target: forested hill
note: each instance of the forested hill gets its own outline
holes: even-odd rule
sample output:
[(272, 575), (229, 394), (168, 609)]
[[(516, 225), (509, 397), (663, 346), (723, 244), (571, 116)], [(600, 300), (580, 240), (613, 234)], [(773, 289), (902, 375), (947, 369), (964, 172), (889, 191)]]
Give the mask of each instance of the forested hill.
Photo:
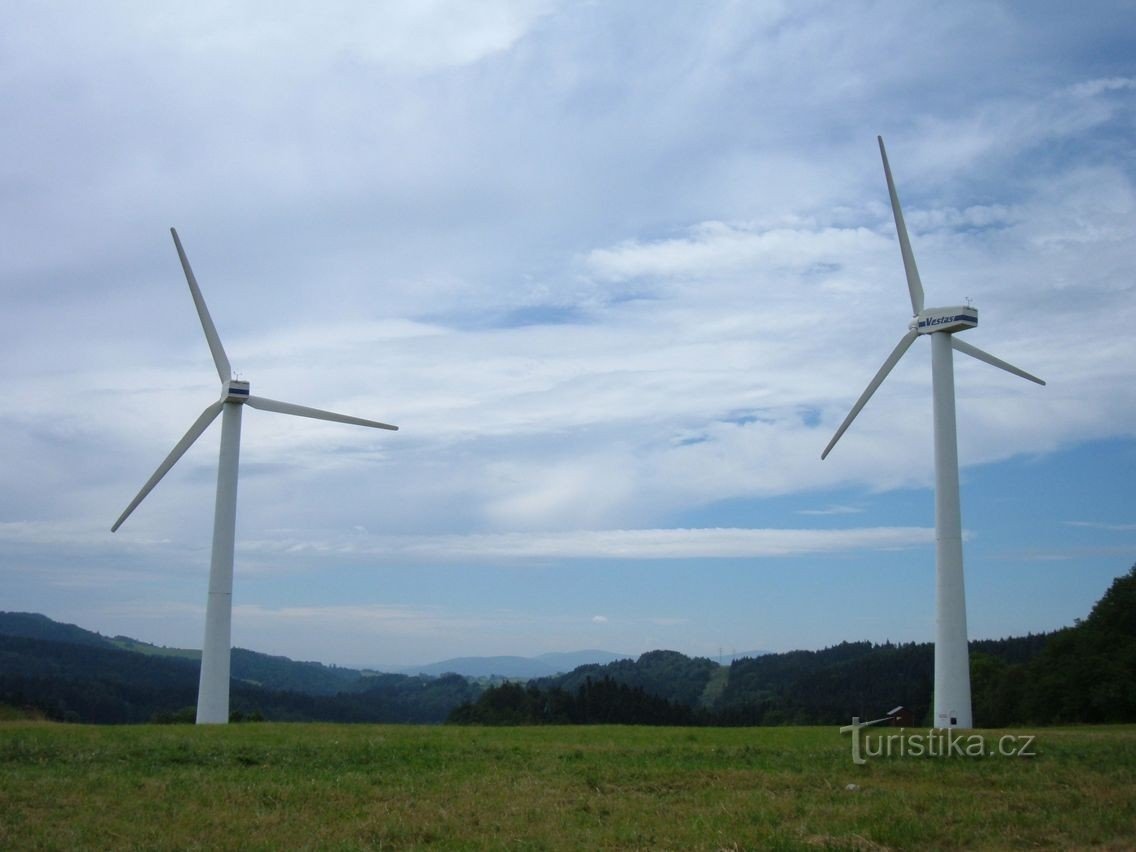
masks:
[[(847, 642), (818, 651), (798, 651), (733, 661), (727, 672), (707, 659), (692, 660), (674, 652), (656, 651), (631, 661), (579, 668), (569, 675), (532, 681), (524, 691), (511, 686), (490, 688), (478, 700), (456, 711), (452, 721), (467, 723), (589, 723), (622, 718), (643, 706), (644, 721), (670, 725), (676, 717), (697, 724), (847, 724), (850, 717), (879, 718), (897, 706), (908, 708), (916, 724), (929, 725), (934, 663), (933, 644)], [(1136, 565), (1128, 574), (1117, 579), (1084, 621), (1054, 633), (970, 642), (974, 717), (983, 728), (1024, 724), (1136, 722)], [(644, 704), (644, 696), (663, 701), (665, 706)]]
[[(108, 638), (76, 626), (58, 623), (35, 613), (0, 613), (0, 704), (31, 708), (53, 719), (100, 723), (193, 720), (199, 673), (199, 653), (158, 647), (123, 637)], [(459, 676), (368, 675), (364, 672), (232, 649), (232, 708), (235, 717), (301, 721), (400, 722), (438, 723), (445, 720), (454, 707), (477, 697), (481, 688)]]
[(38, 639), (80, 645), (108, 648), (116, 647), (111, 640), (99, 634), (74, 625), (57, 622), (42, 614), (21, 612), (0, 612), (0, 635), (16, 636), (29, 639)]
[[(670, 651), (651, 651), (636, 659), (580, 667), (567, 674), (484, 689), (478, 682), (454, 674), (439, 676), (378, 675), (233, 649), (232, 708), (237, 715), (278, 720), (382, 722), (555, 723), (728, 724), (846, 724), (851, 717), (878, 718), (900, 704), (912, 711), (915, 724), (928, 724), (933, 681), (933, 645), (847, 642), (829, 648), (739, 659), (728, 666)], [(1136, 567), (1114, 582), (1085, 620), (1055, 633), (970, 643), (975, 721), (983, 727), (1022, 724), (1136, 722)], [(195, 653), (158, 647), (122, 637), (109, 638), (32, 613), (0, 613), (0, 704), (33, 707), (50, 718), (92, 722), (129, 722), (192, 717), (200, 661)]]
[(634, 688), (639, 687), (646, 693), (677, 704), (693, 707), (700, 704), (712, 680), (722, 677), (725, 673), (722, 666), (706, 658), (690, 658), (676, 651), (656, 650), (641, 655), (637, 660), (625, 659), (602, 665), (587, 665), (579, 667), (570, 673), (531, 681), (534, 686), (541, 689), (560, 689), (573, 694), (590, 679), (596, 681), (607, 678)]
[[(234, 647), (231, 658), (231, 670), (234, 680), (278, 690), (327, 695), (363, 688), (365, 675), (359, 670), (324, 665), (316, 662), (302, 662)], [(196, 672), (200, 657), (200, 651), (157, 646), (124, 636), (107, 637), (74, 625), (57, 622), (41, 614), (16, 612), (0, 612), (0, 637), (8, 636), (109, 650), (134, 652), (145, 657), (159, 657), (174, 661), (191, 662)], [(129, 659), (109, 657), (105, 660)]]
[[(898, 705), (910, 709), (920, 725), (928, 721), (933, 683), (933, 647), (930, 643), (907, 644), (848, 642), (818, 651), (800, 651), (740, 659), (725, 667), (705, 658), (690, 658), (673, 651), (651, 651), (638, 659), (581, 667), (569, 674), (532, 680), (524, 690), (514, 684), (490, 687), (477, 702), (456, 711), (450, 721), (483, 724), (599, 723), (635, 719), (644, 724), (720, 724), (724, 725), (847, 724), (852, 715), (876, 719)], [(1037, 658), (1058, 633), (973, 642), (970, 653), (981, 671), (1006, 670)], [(976, 695), (976, 715), (990, 703), (984, 690)], [(985, 678), (976, 685), (989, 692), (992, 682)]]

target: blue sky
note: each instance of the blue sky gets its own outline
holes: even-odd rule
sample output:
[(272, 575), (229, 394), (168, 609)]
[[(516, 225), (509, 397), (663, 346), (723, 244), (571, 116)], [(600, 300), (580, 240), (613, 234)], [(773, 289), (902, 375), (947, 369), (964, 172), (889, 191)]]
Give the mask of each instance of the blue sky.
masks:
[(981, 320), (966, 340), (1048, 380), (1044, 389), (963, 357), (955, 358), (970, 635), (981, 639), (1070, 625), (1136, 560), (1136, 342), (1136, 157), (1136, 20), (1130, 3), (659, 3), (437, 2), (201, 4), (175, 9), (146, 4), (12, 3), (0, 15), (0, 90), (10, 127), (0, 140), (4, 395), (0, 407), (0, 605), (162, 644), (201, 643), (219, 427), (209, 430), (115, 535), (108, 527), (217, 390), (215, 372), (167, 230), (176, 225), (234, 367), (258, 394), (399, 424), (394, 434), (251, 411), (244, 416), (234, 602), (235, 645), (347, 665), (408, 664), (471, 654), (533, 654), (596, 647), (634, 655), (660, 646), (698, 655), (821, 647), (846, 639), (929, 641), (933, 634), (933, 519), (929, 347), (919, 339), (825, 462), (820, 453), (911, 317), (875, 136), (884, 135), (930, 306), (974, 301)]

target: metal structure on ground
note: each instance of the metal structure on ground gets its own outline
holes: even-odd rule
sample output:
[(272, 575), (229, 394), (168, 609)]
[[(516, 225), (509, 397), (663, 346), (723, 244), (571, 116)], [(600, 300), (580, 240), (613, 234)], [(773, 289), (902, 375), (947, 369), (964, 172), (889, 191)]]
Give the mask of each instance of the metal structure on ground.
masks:
[(923, 291), (882, 137), (878, 140), (907, 281), (913, 314), (909, 328), (849, 412), (820, 457), (825, 459), (845, 431), (919, 335), (931, 337), (935, 480), (936, 583), (936, 623), (934, 673), (933, 725), (940, 728), (973, 728), (963, 561), (962, 532), (956, 426), (953, 351), (957, 351), (1043, 386), (1045, 381), (956, 338), (954, 334), (977, 326), (978, 311), (970, 305), (941, 308), (925, 308)]
[(210, 570), (196, 720), (198, 724), (228, 723), (229, 717), (232, 597), (237, 489), (242, 411), (245, 405), (262, 410), (387, 430), (397, 430), (397, 426), (252, 395), (248, 381), (234, 380), (230, 364), (175, 229), (170, 229), (222, 386), (221, 398), (205, 409), (110, 528), (115, 532), (148, 494), (217, 417), (221, 414), (222, 422)]

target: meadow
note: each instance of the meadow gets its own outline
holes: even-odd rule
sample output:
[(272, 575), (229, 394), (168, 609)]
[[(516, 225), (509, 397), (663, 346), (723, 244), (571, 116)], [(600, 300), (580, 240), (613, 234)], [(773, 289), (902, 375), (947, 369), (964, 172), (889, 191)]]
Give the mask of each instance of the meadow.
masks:
[(982, 732), (990, 751), (1006, 736), (1035, 736), (1028, 750), (1035, 756), (868, 756), (864, 765), (853, 764), (850, 738), (833, 727), (781, 728), (524, 727), (396, 726), (261, 723), (224, 726), (87, 726), (0, 720), (0, 848), (6, 849), (358, 849), (832, 849), (1131, 848), (1136, 846), (1136, 726), (1113, 726)]

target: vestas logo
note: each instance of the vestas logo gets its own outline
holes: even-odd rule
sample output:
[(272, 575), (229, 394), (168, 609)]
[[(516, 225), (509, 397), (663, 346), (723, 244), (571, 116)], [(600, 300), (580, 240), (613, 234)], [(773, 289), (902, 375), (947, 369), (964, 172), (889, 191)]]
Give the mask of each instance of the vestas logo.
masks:
[(960, 315), (945, 317), (933, 317), (924, 319), (919, 321), (919, 328), (925, 328), (932, 327), (959, 322), (964, 322), (973, 323), (977, 321), (973, 315), (961, 314)]

